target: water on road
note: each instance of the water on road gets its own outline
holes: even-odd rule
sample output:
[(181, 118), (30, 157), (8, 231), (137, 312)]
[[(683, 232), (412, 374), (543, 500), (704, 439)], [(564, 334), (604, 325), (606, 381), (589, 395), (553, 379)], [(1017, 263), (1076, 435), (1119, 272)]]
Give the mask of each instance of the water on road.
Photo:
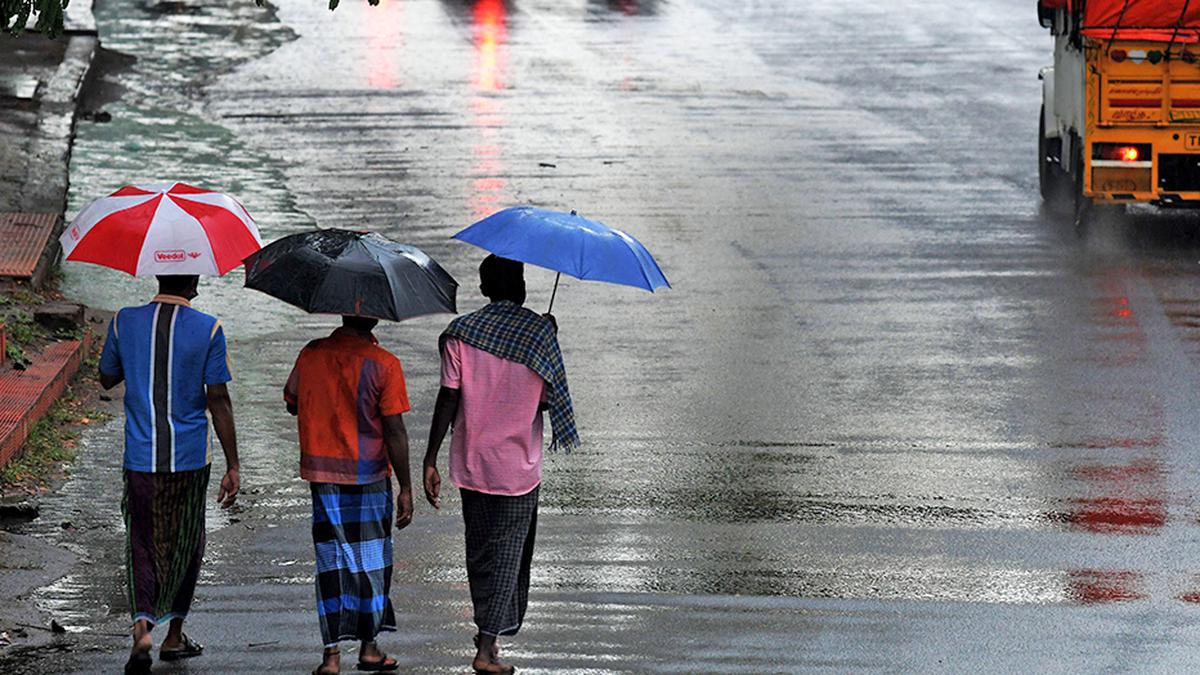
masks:
[[(369, 228), (425, 249), (460, 280), (460, 309), (480, 307), (474, 272), (482, 253), (448, 237), (493, 210), (520, 203), (571, 210), (628, 230), (653, 250), (674, 288), (657, 294), (568, 280), (555, 303), (584, 450), (548, 459), (529, 621), (510, 654), (519, 667), (542, 672), (881, 670), (1189, 670), (1200, 663), (1198, 483), (1200, 340), (1200, 219), (1140, 209), (1079, 236), (1040, 208), (1036, 185), (1037, 73), (1051, 46), (1025, 1), (848, 3), (835, 0), (382, 0), (378, 7), (350, 1), (331, 14), (318, 2), (287, 1), (271, 12), (248, 3), (107, 1), (98, 13), (105, 45), (139, 59), (120, 74), (112, 124), (82, 128), (72, 171), (72, 208), (129, 181), (181, 179), (239, 195), (269, 239), (315, 226)], [(197, 306), (222, 317), (230, 342), (246, 493), (236, 514), (211, 513), (210, 553), (191, 625), (210, 651), (187, 672), (303, 671), (317, 664), (308, 493), (298, 476), (294, 421), (283, 412), (279, 391), (300, 346), (335, 325), (242, 288), (237, 274), (206, 282)], [(119, 509), (120, 419), (89, 434), (75, 476), (32, 529), (76, 547), (88, 563), (40, 595), (43, 605), (72, 620), (84, 650), (54, 657), (81, 673), (120, 665), (124, 622)], [(383, 644), (416, 672), (462, 670), (471, 632), (456, 498), (439, 513), (419, 504), (414, 524), (398, 535), (395, 598), (402, 627)], [(403, 360), (415, 409), (407, 417), (419, 458), (437, 386), (436, 338), (449, 316), (380, 327), (380, 340)], [(107, 271), (67, 264), (66, 287), (81, 300), (110, 309), (146, 300), (152, 289)], [(529, 269), (530, 306), (545, 307), (554, 277)]]

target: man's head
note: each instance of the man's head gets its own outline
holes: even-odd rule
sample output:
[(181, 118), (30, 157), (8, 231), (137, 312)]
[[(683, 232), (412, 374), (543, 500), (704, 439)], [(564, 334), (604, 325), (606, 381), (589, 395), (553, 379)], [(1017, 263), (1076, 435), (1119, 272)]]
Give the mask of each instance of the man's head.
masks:
[(494, 302), (502, 300), (508, 300), (520, 305), (524, 303), (526, 298), (526, 288), (523, 274), (524, 264), (517, 261), (499, 257), (493, 254), (486, 257), (480, 266), (479, 271), (481, 284), (480, 289), (482, 294)]
[(158, 275), (159, 289), (160, 294), (182, 297), (188, 300), (194, 299), (198, 294), (198, 287), (199, 277), (196, 275)]
[(365, 333), (371, 332), (378, 323), (378, 319), (366, 317), (347, 315), (342, 316), (343, 326), (350, 329)]

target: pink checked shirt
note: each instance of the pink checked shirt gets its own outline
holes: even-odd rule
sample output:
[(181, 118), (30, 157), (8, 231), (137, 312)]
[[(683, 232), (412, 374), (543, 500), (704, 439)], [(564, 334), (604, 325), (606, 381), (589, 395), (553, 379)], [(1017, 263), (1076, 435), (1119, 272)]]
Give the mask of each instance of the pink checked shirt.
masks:
[(543, 420), (538, 408), (545, 399), (545, 384), (541, 377), (524, 365), (495, 356), (450, 337), (446, 342), (441, 364), (441, 385), (460, 390), (460, 402), (450, 446), (450, 480), (459, 488), (491, 494), (516, 496), (528, 493), (541, 483)]

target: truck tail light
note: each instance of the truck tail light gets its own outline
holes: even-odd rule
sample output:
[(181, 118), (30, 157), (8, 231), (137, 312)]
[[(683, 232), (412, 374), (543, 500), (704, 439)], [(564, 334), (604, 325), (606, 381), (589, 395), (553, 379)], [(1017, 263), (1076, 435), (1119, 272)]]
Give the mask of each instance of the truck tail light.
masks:
[(1125, 162), (1149, 161), (1151, 154), (1151, 146), (1147, 144), (1094, 143), (1092, 147), (1092, 159)]
[(1128, 53), (1123, 49), (1114, 49), (1109, 54), (1112, 61), (1119, 63), (1123, 62), (1128, 58)]

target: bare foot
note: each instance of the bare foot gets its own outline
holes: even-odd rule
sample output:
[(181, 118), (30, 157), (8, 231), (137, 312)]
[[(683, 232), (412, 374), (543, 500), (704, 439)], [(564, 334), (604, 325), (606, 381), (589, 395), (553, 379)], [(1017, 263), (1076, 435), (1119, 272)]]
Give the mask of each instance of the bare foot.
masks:
[(477, 655), (472, 663), (472, 667), (475, 673), (481, 673), (507, 675), (514, 673), (515, 669), (512, 665), (504, 663), (495, 658), (491, 658), (485, 655)]
[[(490, 652), (491, 659), (498, 659), (500, 652), (500, 648), (498, 639), (494, 639)], [(476, 634), (473, 639), (474, 645), (478, 650), (480, 646), (481, 642), (480, 634)]]
[(139, 621), (134, 624), (133, 631), (133, 644), (131, 650), (131, 656), (142, 653), (150, 653), (153, 648), (153, 639), (148, 625), (143, 621)]
[(498, 660), (498, 639), (494, 636), (479, 634), (476, 638), (477, 652), (471, 666), (476, 673), (499, 674), (507, 675), (515, 672), (515, 668)]
[(340, 651), (336, 648), (331, 650), (327, 648), (324, 652), (322, 665), (312, 672), (315, 675), (333, 675), (340, 672)]

